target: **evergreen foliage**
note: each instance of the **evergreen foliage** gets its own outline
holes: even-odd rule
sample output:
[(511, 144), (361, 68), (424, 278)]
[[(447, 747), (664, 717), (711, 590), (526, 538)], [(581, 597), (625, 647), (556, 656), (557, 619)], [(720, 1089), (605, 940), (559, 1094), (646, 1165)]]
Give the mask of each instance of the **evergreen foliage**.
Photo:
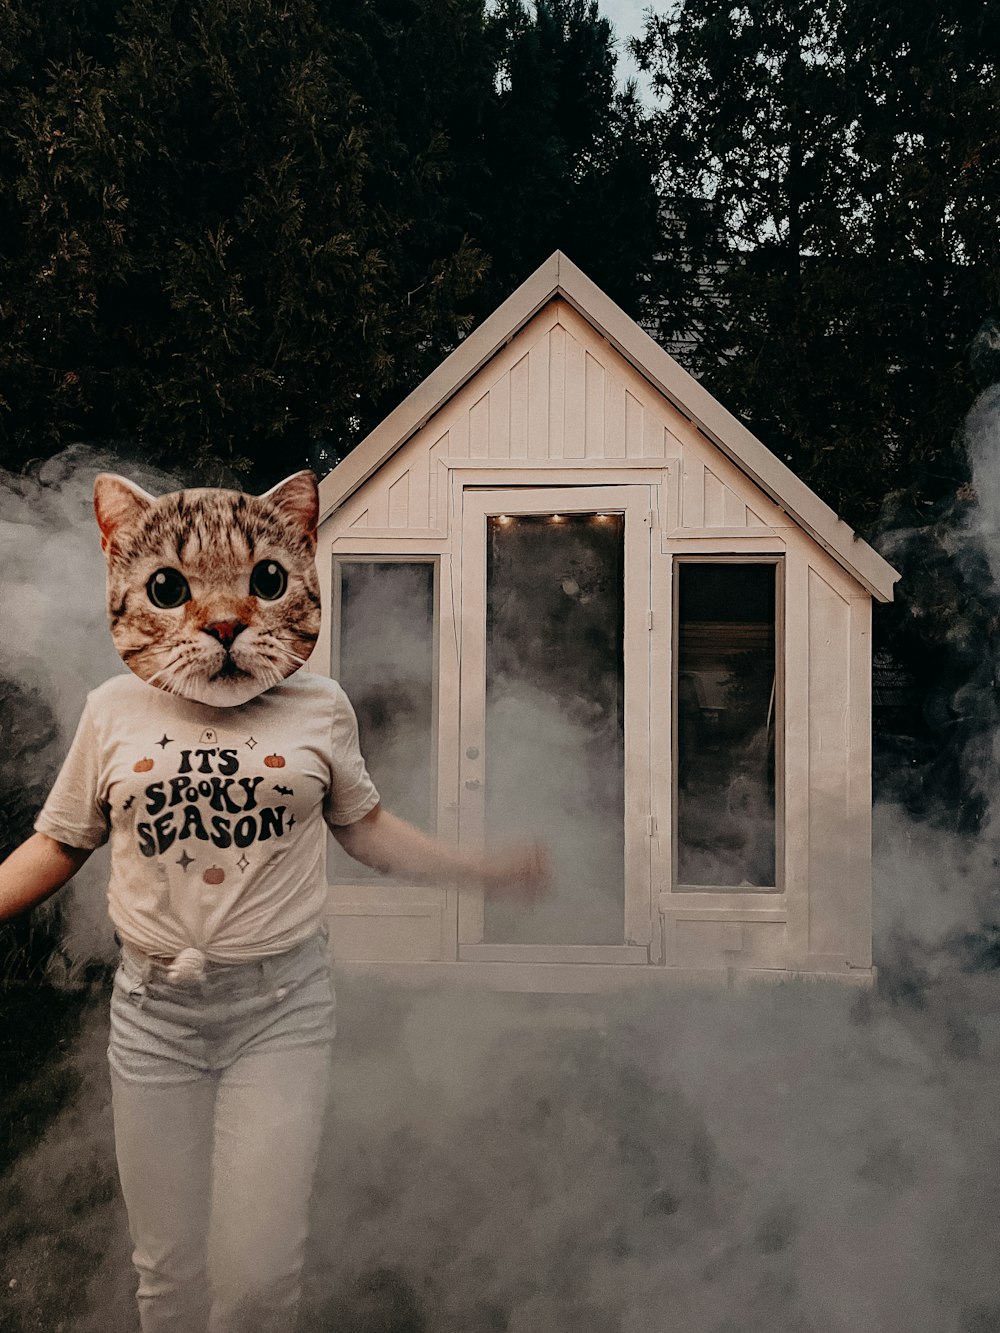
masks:
[(711, 284), (700, 342), (692, 352), (693, 370), (846, 519), (871, 534), (878, 526), (886, 492), (913, 518), (967, 479), (954, 434), (974, 392), (965, 354), (977, 327), (1000, 300), (1000, 67), (1000, 10), (982, 2), (946, 6), (935, 0), (888, 6), (875, 0), (826, 0), (806, 7), (788, 0), (757, 0), (721, 9), (710, 0), (684, 0), (672, 13), (650, 21), (635, 51), (662, 98), (658, 118), (666, 196), (682, 215), (694, 199), (711, 223), (690, 240), (691, 255)]
[(879, 627), (918, 677), (937, 729), (956, 734), (958, 682), (979, 679), (978, 709), (992, 685), (999, 636), (983, 561), (948, 559), (973, 495), (959, 424), (982, 385), (993, 383), (1000, 284), (1000, 11), (988, 3), (752, 0), (721, 9), (710, 0), (682, 0), (649, 21), (634, 49), (660, 97), (653, 113), (617, 81), (613, 33), (596, 0), (98, 0), (0, 2), (0, 461), (14, 470), (79, 440), (143, 455), (193, 479), (263, 487), (302, 464), (326, 471), (554, 248), (565, 250), (866, 537), (910, 530), (887, 554), (905, 569), (902, 596)]
[[(978, 392), (972, 362), (981, 377), (992, 363), (988, 337), (970, 357), (974, 335), (1000, 304), (1000, 12), (983, 0), (915, 0), (905, 5), (869, 0), (823, 0), (807, 7), (788, 0), (749, 0), (721, 8), (710, 0), (684, 0), (649, 22), (633, 50), (660, 95), (657, 124), (664, 168), (664, 200), (685, 235), (684, 254), (702, 282), (699, 337), (686, 354), (689, 368), (852, 525), (877, 543), (903, 573), (895, 604), (876, 618), (877, 638), (913, 676), (931, 748), (934, 772), (921, 778), (972, 826), (984, 813), (969, 745), (981, 746), (997, 720), (997, 663), (1000, 657), (996, 594), (984, 560), (961, 535), (974, 500), (961, 425)], [(889, 752), (884, 777), (894, 790), (902, 778), (913, 754)]]
[(259, 486), (307, 463), (323, 472), (412, 387), (466, 331), (558, 244), (568, 248), (635, 311), (658, 243), (654, 159), (635, 98), (615, 91), (611, 32), (591, 0), (542, 0), (537, 12), (517, 0), (488, 13), (482, 0), (205, 0), (182, 6), (151, 0), (74, 0), (53, 19), (49, 5), (5, 3), (0, 26), (0, 235), (0, 451), (9, 468), (76, 442), (115, 444), (203, 480), (235, 476)]
[(497, 96), (491, 105), (485, 136), (485, 180), (474, 231), (494, 260), (479, 309), (486, 314), (555, 250), (561, 249), (635, 318), (646, 317), (650, 297), (672, 281), (664, 261), (664, 237), (658, 197), (659, 148), (651, 132), (652, 118), (639, 102), (633, 84), (617, 88), (614, 37), (595, 0), (500, 0), (490, 27), (496, 53)]
[[(311, 0), (204, 0), (191, 6), (132, 0), (128, 4), (80, 6), (62, 32), (48, 32), (44, 6), (22, 6), (8, 33), (2, 208), (6, 214), (0, 376), (6, 462), (16, 464), (73, 440), (123, 440), (183, 471), (220, 465), (262, 480), (346, 447), (379, 400), (468, 326), (467, 298), (488, 262), (444, 213), (438, 187), (449, 168), (448, 144), (428, 88), (420, 116), (408, 88), (381, 77), (387, 67), (406, 64), (400, 45), (414, 34), (368, 4), (324, 6)], [(479, 6), (456, 0), (424, 7), (413, 22), (450, 67), (448, 45), (485, 41)]]

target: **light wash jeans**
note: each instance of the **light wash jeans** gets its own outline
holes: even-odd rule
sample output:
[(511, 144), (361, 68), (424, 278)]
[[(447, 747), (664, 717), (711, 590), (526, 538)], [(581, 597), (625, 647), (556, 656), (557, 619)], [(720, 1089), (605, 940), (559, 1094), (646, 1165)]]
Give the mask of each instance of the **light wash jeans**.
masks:
[(139, 1278), (138, 1297), (142, 1333), (293, 1333), (299, 1301), (309, 1205), (328, 1090), (335, 1005), (326, 938), (317, 935), (289, 952), (252, 963), (208, 966), (202, 979), (184, 984), (168, 982), (163, 968), (124, 949), (113, 987), (109, 1048), (117, 1157)]

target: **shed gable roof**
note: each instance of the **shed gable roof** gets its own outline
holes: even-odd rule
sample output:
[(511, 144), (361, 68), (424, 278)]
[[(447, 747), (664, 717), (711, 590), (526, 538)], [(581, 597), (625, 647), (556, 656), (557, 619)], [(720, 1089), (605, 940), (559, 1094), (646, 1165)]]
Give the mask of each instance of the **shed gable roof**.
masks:
[(398, 449), (419, 430), (548, 302), (561, 296), (660, 393), (709, 440), (876, 598), (890, 602), (898, 573), (842, 519), (560, 251), (556, 252), (480, 325), (319, 484), (321, 521), (347, 499)]

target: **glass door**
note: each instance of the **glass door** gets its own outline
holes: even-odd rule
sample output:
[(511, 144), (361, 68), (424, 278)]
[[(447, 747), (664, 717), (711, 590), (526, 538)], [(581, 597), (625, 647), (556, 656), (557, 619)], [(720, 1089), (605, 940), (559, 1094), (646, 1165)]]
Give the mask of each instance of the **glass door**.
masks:
[(463, 500), (460, 826), (463, 845), (492, 845), (538, 837), (550, 847), (554, 886), (545, 900), (532, 909), (465, 891), (460, 902), (459, 938), (463, 957), (549, 961), (647, 961), (650, 938), (648, 740), (649, 491), (640, 485), (465, 491)]

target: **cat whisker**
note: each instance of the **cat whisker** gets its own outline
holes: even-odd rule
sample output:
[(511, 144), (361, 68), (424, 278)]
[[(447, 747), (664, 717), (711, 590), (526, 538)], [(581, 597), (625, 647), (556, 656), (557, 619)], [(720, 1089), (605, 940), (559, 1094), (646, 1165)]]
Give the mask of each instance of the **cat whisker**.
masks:
[(306, 659), (295, 654), (287, 653), (276, 653), (264, 659), (267, 665), (274, 669), (288, 671), (304, 664)]
[(303, 665), (308, 659), (308, 654), (300, 654), (274, 636), (269, 636), (264, 640), (258, 642), (257, 647), (259, 652), (267, 655), (269, 660), (277, 662), (282, 661), (288, 664)]

